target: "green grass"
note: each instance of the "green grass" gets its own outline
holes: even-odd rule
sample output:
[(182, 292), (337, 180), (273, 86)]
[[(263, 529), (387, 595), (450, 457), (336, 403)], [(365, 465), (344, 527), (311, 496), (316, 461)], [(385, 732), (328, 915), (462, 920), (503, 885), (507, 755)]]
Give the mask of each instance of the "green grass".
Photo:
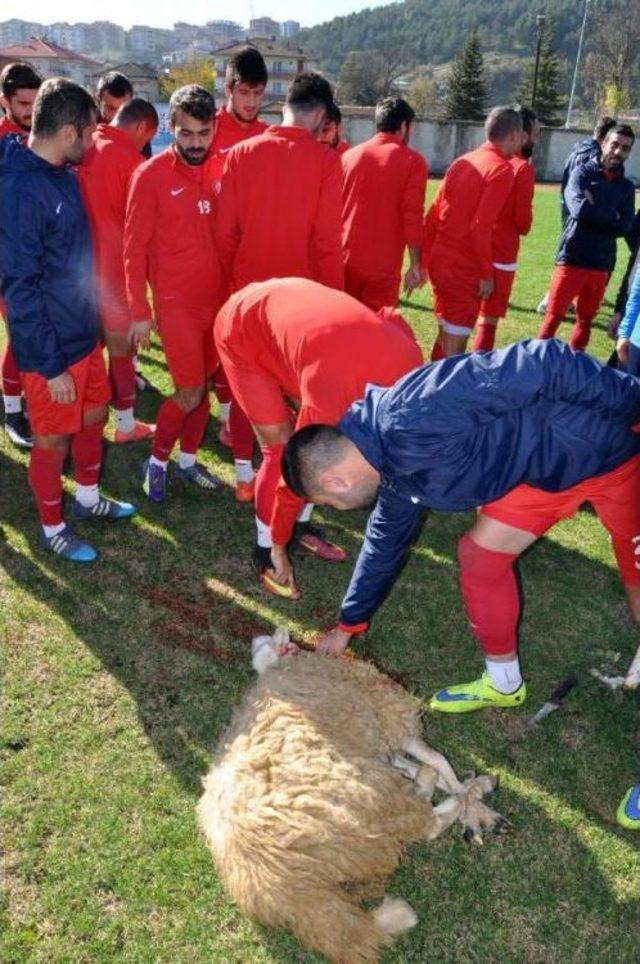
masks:
[[(167, 507), (152, 507), (139, 492), (136, 473), (147, 447), (107, 450), (103, 485), (109, 494), (138, 501), (141, 512), (134, 522), (90, 530), (102, 562), (86, 569), (67, 567), (34, 548), (36, 518), (25, 476), (26, 459), (3, 441), (0, 450), (0, 519), (8, 539), (0, 545), (0, 630), (6, 650), (3, 724), (5, 895), (0, 957), (5, 962), (314, 962), (287, 933), (273, 933), (244, 919), (227, 900), (195, 825), (194, 808), (211, 749), (251, 678), (248, 651), (252, 633), (284, 623), (299, 637), (333, 622), (350, 570), (301, 559), (297, 570), (305, 595), (294, 605), (265, 596), (250, 576), (247, 559), (253, 536), (252, 512), (234, 503), (230, 489), (214, 497), (174, 490)], [(524, 709), (452, 718), (425, 716), (426, 738), (445, 751), (458, 770), (497, 770), (503, 779), (494, 803), (514, 824), (510, 834), (470, 849), (455, 832), (411, 850), (388, 889), (412, 902), (420, 924), (385, 956), (387, 962), (630, 962), (638, 960), (639, 837), (616, 827), (613, 812), (625, 788), (639, 779), (637, 698), (609, 693), (588, 675), (589, 667), (623, 667), (639, 641), (627, 618), (607, 536), (591, 513), (581, 512), (531, 549), (519, 566), (525, 597), (520, 643), (530, 694)], [(454, 546), (472, 515), (431, 515), (402, 575), (359, 649), (398, 674), (420, 695), (474, 675), (482, 663), (463, 616), (455, 578)], [(510, 315), (500, 328), (500, 343), (534, 334), (539, 318), (532, 312), (548, 282), (558, 225), (557, 190), (538, 189), (534, 231), (524, 244)], [(521, 723), (571, 671), (580, 679), (566, 706), (524, 738)], [(366, 516), (321, 513), (333, 536), (355, 556)], [(425, 291), (403, 306), (425, 347), (433, 341), (434, 323)], [(202, 458), (231, 481), (231, 470), (211, 424)], [(168, 390), (167, 371), (156, 349), (145, 358), (145, 370), (163, 392)], [(610, 352), (603, 313), (596, 325), (591, 350), (604, 359)], [(142, 414), (152, 418), (160, 396), (141, 399)]]

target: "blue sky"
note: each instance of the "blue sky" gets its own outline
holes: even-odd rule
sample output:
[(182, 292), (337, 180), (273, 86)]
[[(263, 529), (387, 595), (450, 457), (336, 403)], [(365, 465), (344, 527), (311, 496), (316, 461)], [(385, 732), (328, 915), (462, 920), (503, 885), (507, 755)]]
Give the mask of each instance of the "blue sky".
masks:
[(252, 16), (270, 16), (279, 21), (290, 19), (298, 21), (307, 26), (370, 7), (379, 6), (389, 0), (309, 0), (303, 3), (292, 0), (237, 0), (233, 4), (216, 0), (182, 0), (178, 4), (146, 0), (110, 0), (99, 8), (85, 0), (59, 0), (53, 4), (50, 0), (31, 0), (27, 6), (23, 0), (2, 0), (0, 21), (14, 18), (44, 23), (59, 21), (77, 22), (106, 19), (128, 28), (134, 23), (168, 28), (177, 20), (202, 24), (211, 19), (231, 19), (246, 24)]

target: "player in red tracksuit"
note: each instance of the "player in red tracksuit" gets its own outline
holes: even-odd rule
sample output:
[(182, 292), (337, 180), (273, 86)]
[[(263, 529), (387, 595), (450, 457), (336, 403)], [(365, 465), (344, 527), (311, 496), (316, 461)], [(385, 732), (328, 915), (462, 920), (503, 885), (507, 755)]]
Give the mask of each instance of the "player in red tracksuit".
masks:
[(422, 354), (412, 332), (399, 314), (387, 309), (378, 315), (350, 296), (307, 279), (287, 278), (252, 284), (232, 296), (218, 314), (215, 329), (215, 342), (232, 390), (252, 424), (262, 448), (263, 461), (257, 477), (256, 492), (257, 545), (253, 557), (262, 578), (265, 587), (278, 594), (294, 598), (298, 595), (286, 548), (293, 535), (303, 547), (328, 561), (343, 561), (345, 554), (325, 541), (321, 533), (308, 522), (312, 507), (293, 495), (280, 478), (282, 448), (294, 430), (314, 422), (336, 423), (349, 405), (363, 392), (366, 384), (391, 385), (401, 375), (422, 363)]
[(432, 349), (432, 360), (462, 352), (478, 315), (481, 301), (489, 297), (493, 290), (493, 229), (513, 188), (514, 172), (509, 161), (522, 147), (522, 120), (519, 111), (508, 107), (496, 107), (490, 112), (485, 123), (486, 142), (478, 148), (456, 159), (449, 168), (426, 217), (423, 246), (423, 267), (428, 273), (434, 292), (434, 308), (440, 332)]
[(345, 263), (345, 290), (376, 311), (385, 306), (395, 307), (399, 295), (404, 247), (409, 249), (410, 266), (405, 279), (405, 288), (410, 291), (422, 284), (421, 254), (425, 197), (428, 169), (424, 158), (408, 146), (415, 113), (405, 99), (388, 97), (376, 106), (375, 120), (377, 133), (369, 140), (351, 149), (342, 159), (343, 179), (343, 243)]
[(317, 141), (333, 99), (330, 85), (321, 75), (311, 72), (297, 75), (287, 93), (282, 125), (269, 127), (266, 132), (232, 148), (227, 156), (216, 220), (216, 245), (223, 270), (232, 290), (237, 290), (254, 281), (291, 276), (311, 278), (339, 290), (345, 286), (341, 246), (341, 176), (340, 159), (335, 152)]
[(116, 416), (115, 442), (120, 443), (148, 438), (153, 434), (153, 427), (134, 419), (136, 384), (133, 356), (137, 350), (136, 334), (131, 329), (132, 320), (127, 301), (123, 257), (123, 241), (127, 196), (132, 175), (144, 159), (140, 151), (154, 135), (158, 125), (158, 115), (152, 104), (141, 98), (133, 98), (120, 107), (111, 124), (100, 124), (93, 136), (93, 144), (78, 172), (83, 199), (89, 218), (93, 242), (95, 275), (102, 334), (109, 356), (109, 372), (113, 405)]
[(143, 466), (143, 490), (153, 502), (165, 501), (168, 461), (176, 441), (180, 439), (180, 454), (175, 476), (209, 491), (217, 488), (220, 482), (195, 460), (209, 417), (208, 385), (218, 363), (213, 340), (213, 320), (222, 300), (223, 286), (213, 238), (214, 187), (207, 164), (214, 131), (215, 102), (212, 95), (199, 85), (188, 85), (173, 92), (169, 107), (169, 124), (175, 144), (139, 167), (132, 177), (127, 206), (124, 239), (124, 258), (127, 295), (137, 341), (146, 342), (152, 325), (146, 291), (147, 280), (152, 290), (154, 315), (175, 391), (159, 408), (151, 457)]
[[(37, 92), (41, 84), (41, 79), (31, 66), (25, 63), (11, 63), (4, 67), (0, 75), (0, 105), (5, 112), (0, 122), (0, 139), (10, 134), (17, 134), (26, 141), (30, 130), (33, 106)], [(5, 430), (12, 442), (19, 447), (29, 448), (34, 444), (30, 423), (23, 410), (20, 374), (10, 342), (8, 340), (2, 361), (2, 383)], [(0, 313), (6, 319), (7, 313), (4, 303), (0, 297)]]
[(506, 315), (517, 266), (517, 259), (521, 237), (529, 233), (533, 219), (533, 201), (535, 186), (535, 170), (530, 160), (540, 129), (536, 114), (529, 108), (523, 107), (519, 109), (522, 116), (524, 141), (520, 152), (510, 160), (515, 175), (513, 190), (496, 223), (493, 236), (493, 275), (494, 289), (489, 298), (482, 301), (476, 334), (472, 350), (489, 350), (494, 347), (497, 324)]
[[(243, 47), (229, 59), (226, 67), (224, 90), (228, 101), (217, 111), (215, 131), (209, 164), (216, 187), (219, 192), (226, 158), (231, 148), (239, 143), (264, 132), (268, 126), (258, 118), (268, 78), (267, 69), (261, 53), (254, 47), (248, 45)], [(239, 407), (233, 406), (229, 388), (223, 369), (220, 365), (214, 377), (214, 386), (220, 407), (220, 415), (223, 426), (219, 436), (221, 443), (230, 447), (233, 453), (236, 476), (235, 496), (237, 501), (248, 502), (253, 500), (254, 478), (252, 462), (254, 436), (250, 425)]]
[(325, 122), (318, 138), (320, 142), (326, 144), (337, 151), (338, 155), (342, 155), (351, 148), (351, 144), (347, 141), (343, 139), (343, 132), (342, 113), (338, 105), (334, 104), (327, 112)]

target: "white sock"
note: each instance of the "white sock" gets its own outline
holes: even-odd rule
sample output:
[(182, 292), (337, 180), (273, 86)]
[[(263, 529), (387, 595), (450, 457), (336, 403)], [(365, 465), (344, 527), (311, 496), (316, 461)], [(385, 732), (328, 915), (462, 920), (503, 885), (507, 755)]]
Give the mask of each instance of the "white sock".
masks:
[(273, 545), (271, 535), (270, 526), (264, 523), (256, 516), (255, 520), (257, 532), (257, 538), (258, 546), (265, 548), (272, 548)]
[(153, 454), (150, 458), (150, 463), (159, 467), (166, 472), (168, 465), (168, 461), (164, 461), (157, 459)]
[(3, 395), (4, 411), (5, 415), (12, 414), (16, 414), (22, 412), (22, 399), (20, 395), (15, 396), (11, 395)]
[(223, 424), (227, 424), (228, 422), (231, 404), (229, 401), (225, 403), (219, 403), (220, 415), (220, 419)]
[(196, 453), (189, 453), (179, 452), (178, 462), (180, 469), (186, 470), (192, 467), (196, 464)]
[(516, 659), (505, 661), (486, 660), (486, 667), (495, 689), (504, 694), (509, 694), (515, 692), (523, 683), (518, 656)]
[(118, 431), (129, 434), (133, 432), (135, 428), (134, 412), (133, 407), (123, 410), (115, 410), (116, 422), (116, 427)]
[(297, 520), (298, 522), (302, 523), (310, 521), (311, 516), (314, 508), (314, 504), (306, 502), (299, 514)]
[(42, 526), (45, 536), (49, 539), (63, 531), (66, 525), (63, 521), (59, 524), (50, 526), (46, 525)]
[(97, 484), (91, 485), (84, 485), (76, 484), (75, 493), (76, 500), (85, 508), (90, 508), (97, 504), (99, 500), (99, 488)]
[(236, 481), (240, 483), (250, 483), (254, 477), (254, 472), (252, 462), (249, 460), (244, 460), (236, 459), (234, 461), (236, 477)]

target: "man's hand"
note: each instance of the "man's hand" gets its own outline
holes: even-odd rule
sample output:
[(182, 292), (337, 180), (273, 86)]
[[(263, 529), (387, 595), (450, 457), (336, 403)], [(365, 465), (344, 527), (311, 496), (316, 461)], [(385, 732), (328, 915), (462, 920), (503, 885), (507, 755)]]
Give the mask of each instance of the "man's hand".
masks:
[(69, 372), (66, 371), (58, 376), (47, 380), (47, 383), (52, 400), (57, 403), (62, 404), (72, 404), (76, 399), (76, 388), (74, 380)]
[(289, 598), (296, 599), (300, 598), (301, 594), (297, 586), (293, 568), (288, 557), (286, 547), (274, 545), (271, 550), (272, 569), (268, 570), (270, 576), (278, 583), (290, 589), (292, 594)]
[(616, 344), (616, 350), (620, 363), (626, 368), (628, 366), (630, 338), (620, 338)]
[(607, 324), (607, 334), (610, 339), (616, 340), (619, 326), (620, 325), (621, 317), (620, 313), (617, 312), (612, 315)]
[(404, 289), (407, 294), (411, 294), (414, 290), (422, 287), (426, 280), (425, 275), (418, 263), (409, 267), (405, 275), (404, 284)]
[(481, 279), (479, 283), (478, 292), (480, 299), (483, 300), (488, 299), (492, 295), (494, 288), (494, 283), (492, 278), (487, 279)]
[(316, 651), (337, 657), (343, 654), (347, 647), (352, 635), (336, 627), (327, 633), (319, 637), (316, 643)]
[(148, 348), (150, 343), (150, 335), (152, 324), (151, 320), (133, 322), (130, 327), (128, 333), (129, 345), (134, 353), (139, 349), (144, 348)]

